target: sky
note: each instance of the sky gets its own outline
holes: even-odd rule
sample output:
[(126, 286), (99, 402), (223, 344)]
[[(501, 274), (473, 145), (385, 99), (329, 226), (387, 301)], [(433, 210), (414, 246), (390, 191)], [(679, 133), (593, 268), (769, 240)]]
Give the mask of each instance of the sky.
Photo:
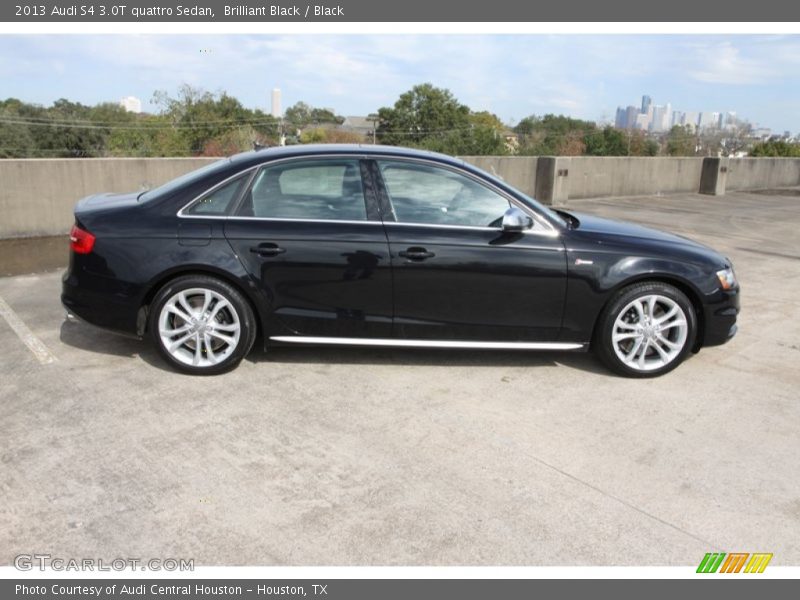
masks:
[(142, 99), (144, 111), (157, 111), (150, 101), (156, 89), (175, 95), (183, 82), (212, 92), (225, 91), (247, 106), (269, 111), (271, 88), (281, 88), (284, 109), (298, 101), (333, 109), (340, 115), (364, 115), (394, 103), (400, 94), (421, 82), (447, 88), (473, 110), (490, 110), (510, 125), (531, 114), (555, 113), (591, 120), (613, 120), (617, 106), (640, 105), (642, 94), (649, 94), (657, 105), (669, 102), (676, 111), (734, 111), (751, 122), (778, 132), (800, 132), (800, 35), (540, 35), (408, 35), (147, 35), (0, 35), (0, 98), (13, 97), (47, 106), (61, 97), (91, 105), (132, 95)]

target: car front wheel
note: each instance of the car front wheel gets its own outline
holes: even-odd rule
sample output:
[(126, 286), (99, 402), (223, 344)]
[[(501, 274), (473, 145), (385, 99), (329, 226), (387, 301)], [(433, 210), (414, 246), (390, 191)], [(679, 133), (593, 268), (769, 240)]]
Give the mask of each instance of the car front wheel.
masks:
[(595, 349), (605, 364), (615, 372), (630, 377), (652, 377), (664, 374), (678, 366), (690, 352), (695, 340), (697, 327), (697, 318), (692, 304), (683, 292), (674, 286), (660, 282), (645, 282), (632, 285), (621, 290), (604, 310), (599, 321), (595, 344)]
[(179, 370), (193, 374), (218, 374), (232, 369), (246, 356), (254, 342), (256, 330), (253, 312), (248, 303), (237, 290), (225, 282), (212, 277), (197, 275), (178, 277), (164, 286), (157, 294), (151, 306), (149, 328), (151, 334), (161, 355), (173, 366)]

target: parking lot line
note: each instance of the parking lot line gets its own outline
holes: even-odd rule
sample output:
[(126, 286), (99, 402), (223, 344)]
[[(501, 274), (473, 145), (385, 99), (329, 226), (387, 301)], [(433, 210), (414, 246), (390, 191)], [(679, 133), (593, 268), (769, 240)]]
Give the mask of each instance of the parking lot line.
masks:
[(20, 339), (34, 355), (41, 364), (49, 364), (55, 362), (57, 359), (47, 347), (27, 326), (0, 295), (0, 314), (5, 320)]

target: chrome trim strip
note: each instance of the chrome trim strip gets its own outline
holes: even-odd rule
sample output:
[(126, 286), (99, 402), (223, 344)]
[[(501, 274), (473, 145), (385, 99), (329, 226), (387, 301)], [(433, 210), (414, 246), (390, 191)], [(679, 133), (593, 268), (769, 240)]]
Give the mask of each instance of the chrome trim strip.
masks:
[(540, 350), (575, 350), (583, 348), (586, 344), (559, 342), (492, 342), (470, 341), (424, 340), (391, 339), (379, 338), (347, 338), (304, 336), (271, 336), (272, 341), (309, 344), (334, 345), (381, 346), (392, 347), (420, 347), (443, 348), (478, 349)]
[[(503, 229), (501, 228), (453, 225), (439, 224), (411, 223), (405, 222), (385, 221), (382, 223), (386, 226), (421, 227), (430, 228), (440, 228), (466, 230), (486, 231), (502, 233)], [(535, 235), (555, 238), (559, 236), (558, 230), (534, 230), (530, 229), (521, 231), (515, 233), (520, 233), (528, 235)]]

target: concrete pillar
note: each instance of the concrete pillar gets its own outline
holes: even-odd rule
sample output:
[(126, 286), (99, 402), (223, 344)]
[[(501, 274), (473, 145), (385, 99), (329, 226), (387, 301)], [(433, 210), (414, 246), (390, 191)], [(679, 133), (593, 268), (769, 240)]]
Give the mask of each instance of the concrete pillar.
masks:
[(730, 159), (726, 157), (705, 157), (703, 161), (699, 193), (703, 194), (720, 196), (725, 195), (727, 176), (730, 163)]
[(569, 170), (571, 161), (570, 157), (562, 157), (546, 156), (538, 158), (537, 166), (535, 198), (544, 204), (556, 206), (565, 204), (569, 196)]

